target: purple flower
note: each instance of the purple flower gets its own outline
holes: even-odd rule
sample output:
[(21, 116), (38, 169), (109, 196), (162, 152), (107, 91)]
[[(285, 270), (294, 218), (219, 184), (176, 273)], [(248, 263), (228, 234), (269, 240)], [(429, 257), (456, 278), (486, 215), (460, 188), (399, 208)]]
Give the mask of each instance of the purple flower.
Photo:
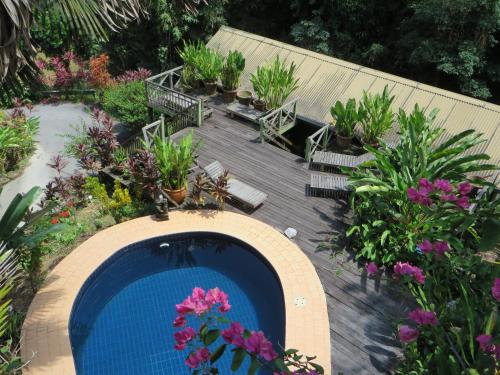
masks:
[(200, 348), (193, 352), (189, 355), (185, 362), (186, 365), (193, 369), (195, 369), (199, 367), (201, 363), (205, 363), (206, 362), (210, 359), (210, 353), (207, 348)]
[(412, 201), (414, 203), (420, 203), (420, 195), (418, 191), (415, 188), (411, 187), (407, 189), (407, 195), (411, 202)]
[(407, 343), (415, 341), (419, 336), (419, 331), (406, 325), (402, 325), (399, 329), (398, 334), (399, 332), (399, 338), (401, 342)]
[(416, 282), (420, 284), (424, 284), (425, 282), (425, 276), (423, 272), (420, 268), (416, 266), (412, 266), (411, 264), (407, 262), (403, 263), (398, 261), (394, 267), (394, 273), (398, 276), (408, 276), (413, 278)]
[(174, 338), (176, 342), (174, 346), (175, 349), (180, 351), (181, 350), (185, 349), (187, 343), (193, 339), (196, 335), (196, 334), (195, 330), (191, 327), (186, 327), (186, 328), (180, 331), (174, 333)]
[(243, 346), (244, 342), (243, 336), (244, 330), (240, 323), (234, 322), (232, 322), (230, 328), (227, 329), (222, 331), (222, 336), (225, 341), (230, 344), (232, 344), (236, 346), (241, 347)]
[(493, 285), (491, 289), (492, 295), (497, 301), (500, 301), (500, 278), (495, 278), (494, 284)]
[(455, 194), (441, 194), (440, 197), (439, 197), (442, 202), (454, 202), (458, 199)]
[(459, 194), (463, 196), (467, 195), (471, 192), (472, 188), (471, 184), (468, 182), (463, 182), (458, 185), (458, 190)]
[(419, 325), (429, 325), (436, 326), (438, 323), (438, 319), (435, 312), (433, 312), (425, 311), (419, 308), (417, 308), (409, 313), (409, 318)]
[(453, 189), (453, 188), (451, 184), (448, 180), (442, 179), (436, 179), (433, 184), (435, 188), (445, 193), (450, 193)]
[(259, 355), (268, 361), (272, 361), (277, 357), (277, 353), (273, 350), (272, 344), (264, 335), (261, 331), (258, 332), (252, 331), (249, 337), (245, 341), (244, 345), (246, 350), (253, 354)]
[(464, 209), (466, 209), (470, 207), (470, 205), (468, 197), (464, 195), (459, 198), (458, 199), (455, 203), (457, 207)]
[(495, 347), (492, 343), (491, 345), (492, 335), (482, 334), (476, 337), (476, 341), (479, 343), (480, 349), (487, 353), (491, 354), (495, 351)]
[(441, 255), (442, 255), (450, 249), (449, 244), (445, 241), (436, 241), (433, 245), (434, 251), (435, 249), (436, 254)]
[(433, 248), (433, 244), (427, 239), (421, 243), (417, 245), (418, 247), (423, 253), (428, 254), (432, 252)]
[(426, 195), (430, 193), (434, 190), (434, 186), (433, 185), (429, 180), (425, 178), (421, 178), (419, 181), (419, 189), (420, 193)]
[(378, 269), (377, 265), (373, 262), (369, 263), (365, 266), (366, 273), (367, 271), (368, 276), (372, 276), (377, 273)]

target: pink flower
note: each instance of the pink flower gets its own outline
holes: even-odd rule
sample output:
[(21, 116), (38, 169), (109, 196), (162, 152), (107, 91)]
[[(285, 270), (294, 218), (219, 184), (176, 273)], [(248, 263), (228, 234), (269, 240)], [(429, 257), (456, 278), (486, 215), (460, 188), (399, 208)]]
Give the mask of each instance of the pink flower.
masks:
[(418, 283), (423, 284), (424, 284), (425, 280), (425, 276), (423, 272), (420, 268), (416, 266), (412, 266), (411, 264), (407, 262), (403, 263), (398, 261), (394, 267), (394, 273), (398, 276), (409, 276), (414, 278)]
[(435, 188), (440, 190), (445, 193), (450, 193), (453, 189), (453, 188), (451, 184), (448, 180), (442, 179), (436, 179), (433, 184)]
[(426, 195), (430, 193), (434, 190), (434, 186), (433, 185), (429, 180), (425, 178), (421, 178), (419, 181), (419, 190), (421, 194)]
[(224, 313), (225, 313), (230, 310), (231, 306), (230, 304), (226, 302), (227, 303), (222, 304), (219, 308), (219, 312)]
[(440, 197), (439, 197), (442, 202), (454, 202), (458, 199), (455, 194), (441, 194)]
[(274, 360), (277, 356), (277, 354), (274, 350), (270, 341), (264, 336), (263, 332), (259, 331), (259, 332), (252, 331), (250, 335), (244, 342), (244, 346), (246, 350), (253, 354), (259, 355), (268, 361)]
[(494, 284), (493, 285), (491, 289), (492, 295), (497, 301), (500, 301), (500, 278), (495, 278)]
[(458, 185), (458, 190), (459, 194), (463, 196), (467, 195), (471, 192), (472, 188), (472, 185), (468, 182), (463, 182)]
[(449, 245), (446, 241), (436, 241), (433, 245), (433, 247), (436, 253), (437, 254), (441, 256), (442, 255), (446, 252), (450, 250)]
[(425, 311), (419, 308), (417, 308), (409, 313), (409, 318), (413, 320), (416, 323), (420, 325), (430, 325), (435, 326), (438, 324), (438, 320), (436, 315), (435, 312), (431, 312)]
[(378, 269), (377, 265), (373, 262), (369, 262), (365, 267), (366, 273), (367, 271), (368, 276), (372, 276), (376, 274), (378, 271)]
[(212, 305), (218, 302), (219, 299), (220, 301), (220, 289), (217, 287), (209, 290), (208, 290), (205, 296), (205, 301), (210, 304), (212, 304)]
[(184, 315), (193, 312), (196, 306), (195, 302), (192, 300), (191, 296), (189, 296), (180, 304), (176, 304), (176, 310), (178, 314)]
[(412, 201), (414, 203), (420, 203), (420, 195), (418, 191), (415, 188), (411, 187), (407, 189), (407, 195), (411, 202)]
[(207, 348), (200, 348), (193, 352), (189, 355), (185, 362), (186, 365), (193, 369), (195, 369), (199, 367), (201, 363), (205, 363), (206, 362), (210, 359), (210, 353)]
[(415, 341), (419, 336), (419, 331), (406, 325), (403, 325), (399, 327), (399, 331), (398, 332), (400, 341), (403, 342), (407, 343)]
[(492, 343), (491, 345), (492, 336), (486, 334), (482, 334), (476, 337), (476, 341), (479, 343), (480, 349), (487, 353), (491, 354), (495, 351), (495, 347)]
[(199, 287), (195, 287), (192, 292), (192, 297), (195, 302), (202, 300), (204, 300), (205, 296), (205, 291), (201, 288)]
[(186, 318), (184, 316), (180, 315), (181, 316), (177, 316), (174, 321), (173, 324), (174, 327), (181, 327), (185, 325), (186, 323)]
[(465, 209), (469, 208), (470, 205), (469, 200), (467, 196), (461, 196), (456, 202), (455, 204), (460, 208)]
[(173, 347), (177, 350), (183, 350), (186, 346), (187, 343), (193, 339), (196, 335), (196, 334), (195, 330), (191, 327), (186, 327), (186, 328), (180, 331), (174, 333), (174, 338), (176, 342), (175, 346)]
[(240, 323), (234, 322), (232, 322), (230, 328), (227, 329), (222, 331), (222, 336), (225, 341), (230, 344), (232, 344), (241, 348), (244, 344), (243, 334), (244, 330)]
[(433, 248), (433, 246), (431, 242), (427, 239), (421, 243), (417, 245), (422, 252), (426, 254), (428, 254), (432, 252)]

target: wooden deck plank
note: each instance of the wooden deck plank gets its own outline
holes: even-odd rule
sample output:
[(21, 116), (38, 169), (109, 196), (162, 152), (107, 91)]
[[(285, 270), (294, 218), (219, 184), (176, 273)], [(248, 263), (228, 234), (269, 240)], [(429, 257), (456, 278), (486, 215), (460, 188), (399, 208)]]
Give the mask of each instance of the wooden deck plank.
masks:
[[(346, 261), (343, 265), (344, 271), (338, 275), (330, 251), (319, 251), (317, 246), (329, 239), (331, 234), (343, 231), (350, 215), (344, 203), (331, 199), (312, 197), (305, 194), (313, 172), (308, 169), (308, 164), (303, 158), (266, 143), (260, 143), (258, 128), (250, 123), (229, 118), (223, 111), (215, 109), (212, 117), (200, 128), (194, 128), (195, 136), (203, 141), (198, 160), (203, 167), (217, 159), (237, 179), (266, 193), (269, 197), (251, 216), (265, 222), (281, 231), (289, 227), (297, 228), (298, 234), (294, 241), (306, 253), (315, 266), (326, 293), (329, 313), (332, 349), (332, 364), (334, 373), (355, 374), (373, 374), (389, 372), (395, 365), (395, 358), (400, 352), (397, 341), (393, 339), (395, 321), (403, 316), (404, 299), (394, 288), (363, 277), (354, 261)], [(238, 210), (227, 204), (226, 209)]]

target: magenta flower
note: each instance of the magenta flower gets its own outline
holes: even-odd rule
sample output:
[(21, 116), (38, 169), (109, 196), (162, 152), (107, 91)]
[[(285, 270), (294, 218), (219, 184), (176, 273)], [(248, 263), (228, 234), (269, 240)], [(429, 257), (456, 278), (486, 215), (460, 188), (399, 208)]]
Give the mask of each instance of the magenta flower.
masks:
[(411, 187), (407, 189), (407, 195), (411, 202), (416, 203), (420, 203), (420, 195), (418, 191), (415, 188)]
[(409, 313), (409, 318), (419, 325), (429, 325), (436, 326), (438, 323), (438, 319), (435, 312), (433, 312), (425, 311), (419, 308), (417, 308)]
[(434, 190), (434, 186), (433, 185), (429, 180), (425, 178), (421, 178), (419, 181), (419, 190), (421, 194), (426, 195), (430, 193)]
[(413, 267), (414, 271), (413, 276), (416, 282), (420, 284), (424, 284), (425, 282), (425, 276), (422, 269), (418, 267), (415, 266)]
[(210, 358), (210, 353), (207, 348), (200, 348), (193, 352), (189, 355), (185, 362), (186, 365), (193, 369), (199, 368), (200, 364), (207, 362)]
[(241, 348), (244, 344), (243, 334), (244, 330), (240, 323), (234, 322), (232, 322), (230, 328), (227, 329), (222, 331), (222, 336), (225, 341), (230, 344), (232, 344)]
[(476, 337), (476, 341), (479, 343), (480, 349), (487, 353), (492, 354), (495, 350), (495, 346), (491, 343), (492, 339), (492, 335), (482, 334)]
[(439, 197), (442, 202), (453, 202), (457, 201), (458, 198), (457, 197), (455, 194), (441, 194), (440, 197)]
[(192, 297), (195, 302), (206, 299), (205, 298), (205, 292), (202, 288), (198, 287), (194, 287), (192, 293)]
[(441, 255), (442, 255), (450, 249), (449, 244), (445, 241), (436, 241), (433, 245), (434, 251), (435, 249), (436, 254)]
[(262, 357), (268, 361), (274, 360), (277, 356), (277, 354), (274, 350), (271, 342), (264, 336), (263, 332), (259, 331), (259, 332), (252, 331), (250, 335), (244, 342), (244, 346), (246, 350), (253, 354), (258, 355)]
[(419, 331), (406, 325), (401, 325), (403, 326), (400, 326), (398, 331), (399, 335), (399, 338), (401, 342), (407, 343), (415, 341), (419, 336)]
[(434, 182), (433, 186), (437, 189), (445, 193), (450, 193), (451, 191), (452, 193), (453, 187), (449, 181), (444, 179), (436, 179)]
[(195, 330), (191, 327), (186, 327), (186, 328), (180, 331), (174, 333), (174, 338), (176, 342), (175, 346), (173, 347), (177, 350), (184, 350), (188, 342), (192, 340), (196, 335), (196, 334)]
[(500, 278), (495, 278), (494, 284), (493, 285), (491, 289), (492, 295), (497, 301), (500, 301)]
[(407, 262), (403, 263), (398, 261), (394, 267), (394, 273), (398, 276), (408, 276), (414, 278), (415, 281), (421, 284), (424, 284), (425, 280), (425, 276), (423, 272), (420, 268), (416, 266), (412, 266), (411, 264)]
[(463, 196), (467, 195), (471, 192), (472, 188), (472, 185), (468, 182), (463, 182), (458, 185), (458, 190), (459, 194)]
[(427, 239), (421, 243), (417, 245), (422, 252), (426, 254), (428, 254), (432, 252), (433, 248), (433, 244)]
[(366, 273), (367, 271), (368, 276), (372, 276), (376, 274), (378, 271), (378, 269), (377, 265), (373, 262), (369, 262), (365, 267)]
[(178, 304), (175, 305), (177, 313), (182, 315), (192, 313), (194, 310), (196, 306), (195, 302), (192, 300), (191, 296), (188, 296), (182, 303)]
[(177, 316), (174, 321), (173, 324), (174, 327), (181, 327), (185, 325), (186, 323), (186, 318), (184, 316), (180, 315), (181, 316)]
[(462, 196), (454, 203), (460, 208), (465, 209), (469, 208), (470, 205), (469, 200), (467, 196)]

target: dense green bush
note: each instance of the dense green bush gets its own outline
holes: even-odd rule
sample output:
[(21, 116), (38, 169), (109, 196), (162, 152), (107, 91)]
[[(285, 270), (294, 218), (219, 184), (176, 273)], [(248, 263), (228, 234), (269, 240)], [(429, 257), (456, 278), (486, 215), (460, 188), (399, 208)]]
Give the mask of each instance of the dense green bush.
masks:
[(126, 125), (134, 128), (138, 130), (147, 124), (148, 120), (148, 116), (147, 103), (144, 83), (141, 81), (136, 81), (134, 82), (117, 84), (117, 85), (105, 90), (103, 98), (103, 106), (104, 110), (121, 121)]

